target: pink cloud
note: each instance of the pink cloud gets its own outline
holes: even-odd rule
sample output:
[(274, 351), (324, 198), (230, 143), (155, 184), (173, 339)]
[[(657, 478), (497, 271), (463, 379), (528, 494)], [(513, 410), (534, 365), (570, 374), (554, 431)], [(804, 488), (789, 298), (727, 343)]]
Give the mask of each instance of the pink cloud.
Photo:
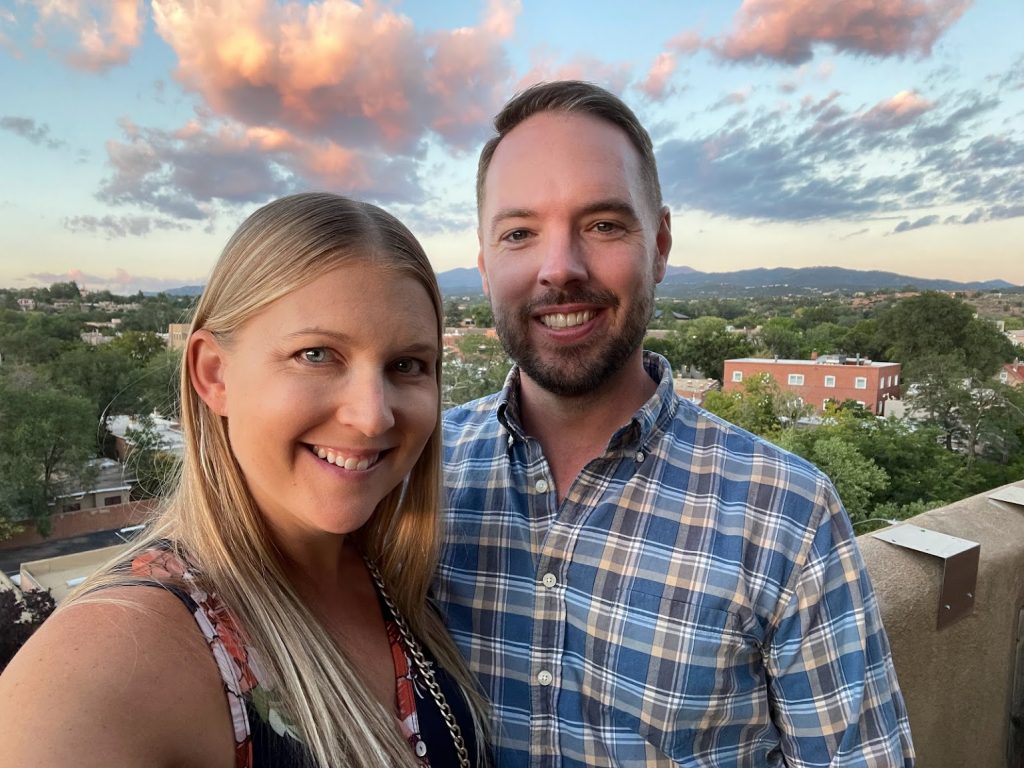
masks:
[(632, 68), (626, 64), (613, 64), (587, 56), (580, 56), (566, 62), (555, 63), (551, 54), (543, 51), (534, 51), (531, 68), (519, 80), (513, 90), (519, 92), (537, 83), (568, 79), (584, 80), (597, 83), (616, 93), (622, 93), (633, 79)]
[(721, 57), (733, 61), (766, 58), (790, 64), (799, 64), (813, 58), (815, 44), (826, 44), (839, 51), (880, 57), (929, 54), (936, 40), (960, 18), (974, 0), (861, 0), (845, 2), (822, 2), (818, 0), (745, 0), (735, 17), (731, 33), (707, 44)]
[(97, 72), (105, 71), (113, 67), (126, 64), (140, 41), (143, 25), (140, 0), (111, 0), (105, 3), (98, 0), (34, 0), (38, 16), (36, 28), (37, 43), (44, 46), (50, 28), (73, 28), (77, 33), (76, 45), (64, 54), (65, 61), (74, 68)]
[(703, 48), (705, 44), (700, 34), (694, 30), (688, 30), (679, 34), (670, 40), (668, 44), (668, 48), (681, 54), (686, 55), (692, 55), (697, 53)]
[(520, 3), (492, 0), (480, 25), (427, 36), (418, 32), (410, 19), (388, 8), (342, 0), (322, 0), (308, 4), (291, 0), (226, 0), (213, 6), (178, 0), (153, 1), (155, 28), (179, 57), (176, 77), (183, 86), (199, 94), (214, 113), (250, 125), (281, 127), (296, 135), (319, 137), (406, 154), (415, 152), (427, 126), (455, 146), (467, 146), (478, 138), (505, 91), (510, 70), (502, 44), (513, 31)]
[(656, 58), (643, 82), (637, 87), (652, 100), (661, 100), (672, 94), (674, 90), (670, 81), (676, 69), (676, 57), (671, 53), (663, 52)]
[(912, 122), (918, 117), (933, 108), (934, 103), (924, 98), (915, 91), (904, 90), (887, 100), (878, 103), (860, 118), (866, 127), (875, 130), (892, 130), (900, 128)]

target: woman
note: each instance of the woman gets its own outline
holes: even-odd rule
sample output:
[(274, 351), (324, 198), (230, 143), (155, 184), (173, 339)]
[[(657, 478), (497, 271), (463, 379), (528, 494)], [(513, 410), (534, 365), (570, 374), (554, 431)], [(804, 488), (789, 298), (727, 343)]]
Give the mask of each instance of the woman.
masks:
[(431, 266), (414, 236), (395, 218), (373, 206), (326, 194), (302, 194), (278, 200), (255, 212), (230, 239), (197, 306), (181, 375), (184, 457), (179, 486), (148, 533), (121, 562), (91, 580), (34, 634), (0, 679), (0, 766), (437, 766), (477, 764), (479, 708), (468, 674), (436, 614), (424, 606), (438, 547), (439, 430), (442, 304)]

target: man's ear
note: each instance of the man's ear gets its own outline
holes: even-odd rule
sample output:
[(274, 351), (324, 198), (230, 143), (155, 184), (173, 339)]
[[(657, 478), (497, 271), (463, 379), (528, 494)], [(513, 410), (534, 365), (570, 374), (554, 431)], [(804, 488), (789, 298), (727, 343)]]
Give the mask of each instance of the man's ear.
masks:
[(187, 350), (189, 374), (192, 386), (198, 395), (214, 413), (220, 416), (228, 416), (227, 389), (225, 379), (227, 359), (225, 350), (210, 331), (204, 329), (194, 332), (190, 337)]
[(668, 206), (663, 206), (660, 212), (656, 237), (656, 248), (654, 270), (655, 283), (660, 283), (666, 274), (668, 256), (672, 245), (671, 222), (671, 214)]

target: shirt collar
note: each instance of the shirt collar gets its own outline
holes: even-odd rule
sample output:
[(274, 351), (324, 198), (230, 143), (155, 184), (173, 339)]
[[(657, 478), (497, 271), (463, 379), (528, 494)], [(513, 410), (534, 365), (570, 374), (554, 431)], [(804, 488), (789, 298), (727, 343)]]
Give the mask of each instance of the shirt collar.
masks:
[[(609, 443), (609, 447), (623, 447), (628, 443), (645, 444), (658, 427), (674, 418), (678, 405), (678, 399), (675, 395), (670, 364), (662, 355), (648, 351), (643, 352), (643, 364), (647, 374), (658, 384), (655, 393), (633, 416), (628, 424), (616, 432)], [(506, 379), (498, 400), (496, 415), (503, 427), (516, 439), (525, 440), (526, 434), (521, 424), (519, 399), (521, 375), (518, 365), (513, 365)]]

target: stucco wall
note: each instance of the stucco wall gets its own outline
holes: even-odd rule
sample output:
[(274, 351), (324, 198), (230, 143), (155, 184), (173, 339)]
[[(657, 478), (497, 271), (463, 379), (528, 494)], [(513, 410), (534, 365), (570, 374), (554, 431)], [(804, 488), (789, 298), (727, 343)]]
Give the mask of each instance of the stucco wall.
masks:
[[(1024, 506), (990, 498), (996, 492), (988, 492), (912, 518), (919, 527), (978, 542), (981, 546), (978, 578), (973, 613), (952, 625), (937, 631), (938, 598), (943, 566), (941, 559), (892, 545), (865, 534), (858, 538), (878, 596), (900, 683), (906, 700), (920, 768), (1006, 768), (1010, 710), (1018, 630), (1018, 613), (1024, 605)], [(1006, 487), (1024, 489), (1024, 481)]]

